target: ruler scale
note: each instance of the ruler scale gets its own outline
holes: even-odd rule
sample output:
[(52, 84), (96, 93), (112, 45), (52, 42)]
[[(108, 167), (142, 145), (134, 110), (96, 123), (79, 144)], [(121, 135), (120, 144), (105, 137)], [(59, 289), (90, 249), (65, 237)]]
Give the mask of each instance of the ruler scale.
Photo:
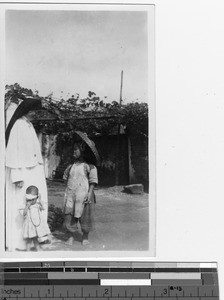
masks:
[(0, 263), (0, 300), (17, 299), (47, 300), (50, 299), (63, 300), (67, 299), (88, 300), (159, 300), (165, 299), (174, 300), (219, 300), (218, 272), (216, 263), (179, 263), (147, 262), (71, 262), (57, 262), (28, 262), (14, 263), (10, 262), (4, 263)]

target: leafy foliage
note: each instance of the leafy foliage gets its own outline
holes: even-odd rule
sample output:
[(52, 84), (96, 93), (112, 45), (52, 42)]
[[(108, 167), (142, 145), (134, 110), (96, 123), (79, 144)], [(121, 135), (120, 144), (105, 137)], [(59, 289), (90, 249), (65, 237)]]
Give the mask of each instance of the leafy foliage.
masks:
[(62, 225), (64, 220), (64, 216), (61, 208), (57, 207), (56, 207), (52, 204), (51, 204), (48, 209), (48, 224), (51, 231), (51, 232), (55, 232), (53, 231), (60, 229)]
[(40, 97), (37, 90), (34, 94), (30, 89), (23, 88), (17, 83), (15, 84), (6, 86), (5, 102), (7, 107), (9, 102), (9, 101), (17, 103), (19, 98), (30, 97), (37, 97), (42, 100), (43, 107), (46, 109), (41, 112), (38, 112), (36, 116), (36, 121), (34, 125), (37, 131), (47, 134), (57, 134), (57, 147), (56, 151), (59, 155), (64, 143), (70, 143), (73, 137), (74, 130), (79, 130), (85, 132), (90, 136), (114, 134), (117, 134), (118, 130), (118, 124), (122, 125), (122, 128), (133, 137), (137, 138), (148, 137), (148, 104), (138, 102), (121, 105), (115, 101), (107, 103), (101, 99), (93, 92), (89, 90), (87, 97), (81, 100), (79, 94), (72, 95), (69, 99), (54, 99), (52, 93), (46, 97)]
[(141, 103), (135, 102), (137, 103), (133, 103), (127, 104), (124, 108), (124, 113), (122, 123), (127, 127), (129, 132), (131, 131), (133, 135), (137, 135), (135, 136), (142, 135), (148, 138), (148, 104), (146, 103)]
[[(5, 95), (5, 110), (8, 108), (11, 102), (18, 104), (19, 103), (19, 99), (25, 99), (23, 98), (27, 96), (29, 97), (33, 97), (35, 96), (31, 89), (22, 88), (18, 83), (16, 83), (12, 85), (6, 85), (5, 90), (6, 90)], [(37, 92), (36, 96), (38, 94)]]
[(18, 98), (25, 96), (37, 96), (38, 92), (35, 95), (31, 89), (24, 88), (22, 87), (17, 83), (16, 83), (12, 85), (6, 85), (5, 89), (6, 89), (5, 97), (6, 101), (7, 99), (12, 98), (12, 101), (16, 103), (18, 103), (19, 99)]

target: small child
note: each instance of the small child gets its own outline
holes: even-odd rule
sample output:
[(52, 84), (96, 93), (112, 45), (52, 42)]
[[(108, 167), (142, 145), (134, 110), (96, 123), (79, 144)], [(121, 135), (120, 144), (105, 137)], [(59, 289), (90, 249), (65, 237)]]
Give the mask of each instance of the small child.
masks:
[(79, 222), (82, 232), (82, 244), (85, 245), (89, 244), (88, 237), (89, 233), (92, 228), (92, 221), (93, 206), (95, 202), (94, 188), (98, 183), (97, 168), (92, 163), (98, 164), (99, 156), (94, 143), (87, 136), (87, 135), (77, 130), (75, 133), (74, 154), (73, 152), (74, 163), (67, 168), (64, 173), (63, 179), (67, 181), (67, 185), (65, 193), (64, 210), (65, 219), (64, 220), (64, 228), (70, 233), (70, 237), (67, 243), (71, 245), (73, 244), (74, 238), (73, 234), (78, 231), (78, 224)]
[(23, 229), (23, 237), (26, 241), (27, 251), (30, 251), (33, 246), (36, 251), (41, 250), (40, 244), (48, 240), (48, 236), (50, 232), (49, 226), (42, 216), (42, 212), (44, 208), (40, 197), (38, 188), (35, 186), (29, 186), (26, 190), (26, 205), (23, 211), (24, 220)]

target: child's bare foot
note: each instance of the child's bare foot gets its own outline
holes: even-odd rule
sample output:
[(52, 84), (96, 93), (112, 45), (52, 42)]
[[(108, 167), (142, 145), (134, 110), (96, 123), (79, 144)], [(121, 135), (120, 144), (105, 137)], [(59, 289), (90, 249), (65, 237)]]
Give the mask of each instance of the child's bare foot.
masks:
[(34, 242), (34, 251), (43, 251), (43, 250), (37, 239), (35, 239)]
[(74, 239), (75, 238), (71, 237), (64, 243), (71, 246), (72, 244), (73, 246)]
[(31, 251), (34, 246), (34, 244), (32, 242), (28, 241), (26, 245), (26, 251)]
[(82, 245), (85, 245), (83, 246), (88, 245), (91, 243), (88, 241), (88, 233), (84, 232), (83, 231), (82, 241)]
[(87, 239), (83, 239), (82, 244), (82, 245), (86, 246), (84, 245), (89, 245), (90, 243)]
[(36, 247), (36, 251), (43, 251), (42, 247), (39, 245), (37, 246)]

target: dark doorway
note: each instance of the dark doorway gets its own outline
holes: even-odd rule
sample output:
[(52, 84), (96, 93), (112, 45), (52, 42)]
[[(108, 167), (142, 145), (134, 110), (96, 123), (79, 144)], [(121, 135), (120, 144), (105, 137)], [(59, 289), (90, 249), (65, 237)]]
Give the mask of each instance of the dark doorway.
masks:
[(100, 186), (112, 186), (116, 185), (116, 169), (118, 166), (118, 172), (117, 177), (118, 175), (117, 185), (125, 185), (129, 183), (129, 173), (128, 150), (128, 140), (127, 135), (122, 135), (119, 136), (115, 135), (101, 136), (93, 139), (99, 152), (101, 159), (101, 165), (98, 169), (99, 181)]

